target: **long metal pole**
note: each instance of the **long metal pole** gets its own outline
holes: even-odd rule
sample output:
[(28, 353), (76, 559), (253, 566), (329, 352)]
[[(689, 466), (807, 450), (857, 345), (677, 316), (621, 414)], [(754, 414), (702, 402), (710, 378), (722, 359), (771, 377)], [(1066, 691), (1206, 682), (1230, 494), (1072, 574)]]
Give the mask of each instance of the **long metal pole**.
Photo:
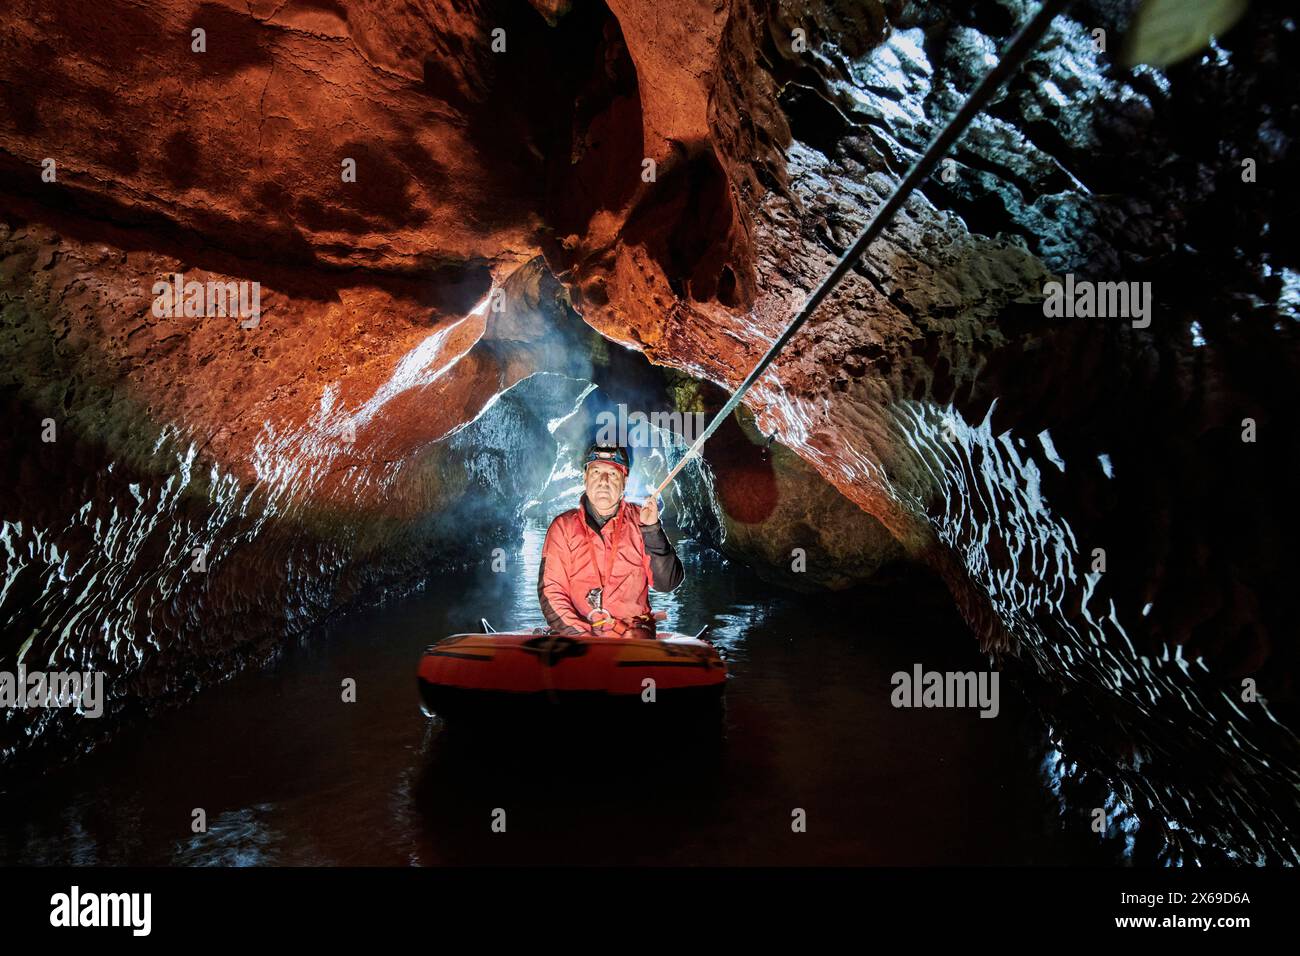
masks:
[(652, 494), (656, 499), (739, 404), (743, 396), (772, 363), (776, 356), (851, 268), (872, 241), (878, 237), (920, 182), (927, 176), (1011, 74), (1015, 72), (1044, 34), (1054, 17), (1068, 5), (1071, 0), (1046, 0), (1036, 14), (1011, 41), (999, 62), (987, 73), (953, 118), (946, 124), (834, 267), (823, 279), (757, 365)]

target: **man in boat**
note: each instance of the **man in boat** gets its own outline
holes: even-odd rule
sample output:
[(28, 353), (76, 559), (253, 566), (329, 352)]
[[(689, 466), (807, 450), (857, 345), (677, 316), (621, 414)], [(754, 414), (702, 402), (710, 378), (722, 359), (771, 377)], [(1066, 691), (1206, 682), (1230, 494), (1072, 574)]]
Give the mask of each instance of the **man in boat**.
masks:
[(631, 461), (625, 447), (596, 445), (590, 446), (583, 460), (585, 491), (578, 506), (557, 516), (548, 529), (543, 548), (538, 587), (540, 605), (553, 634), (603, 634), (639, 637), (653, 636), (654, 620), (647, 595), (651, 586), (660, 593), (674, 590), (684, 578), (684, 570), (660, 522), (658, 504), (653, 497), (640, 505), (622, 499)]

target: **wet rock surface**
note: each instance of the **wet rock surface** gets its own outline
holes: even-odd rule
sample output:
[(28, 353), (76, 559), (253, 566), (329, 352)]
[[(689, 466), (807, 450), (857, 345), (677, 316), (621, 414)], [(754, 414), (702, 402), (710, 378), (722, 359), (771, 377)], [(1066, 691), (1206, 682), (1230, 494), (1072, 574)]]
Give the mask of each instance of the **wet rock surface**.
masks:
[[(414, 581), (440, 562), (472, 560), (523, 511), (568, 437), (554, 430), (595, 382), (608, 402), (659, 400), (665, 379), (641, 360), (728, 389), (740, 381), (1028, 14), (1030, 3), (778, 3), (442, 4), (100, 4), (108, 30), (86, 33), (80, 3), (20, 4), (0, 20), (0, 306), (7, 432), (1, 657), (105, 666), (121, 701), (143, 701), (223, 673), (363, 593)], [(1123, 69), (1093, 45), (1097, 28), (1118, 48), (1131, 3), (1078, 2), (791, 345), (746, 400), (755, 431), (796, 456), (769, 474), (732, 461), (722, 432), (709, 469), (688, 474), (684, 514), (776, 577), (798, 521), (814, 521), (830, 587), (902, 552), (939, 570), (970, 626), (1041, 709), (1061, 758), (1047, 769), (1072, 827), (1104, 804), (1112, 835), (1140, 859), (1297, 863), (1300, 793), (1294, 630), (1286, 613), (1292, 543), (1279, 516), (1295, 461), (1296, 205), (1297, 25), (1280, 4), (1260, 2), (1205, 55), (1167, 70)], [(256, 330), (226, 319), (159, 319), (150, 312), (152, 283), (175, 270), (200, 279), (262, 282), (263, 314)], [(1150, 322), (1045, 316), (1044, 284), (1069, 274), (1086, 281), (1151, 283)], [(848, 502), (864, 513), (857, 549), (821, 537)], [(25, 746), (46, 727), (8, 715), (5, 748)], [(798, 503), (781, 489), (806, 467), (822, 477)], [(212, 549), (201, 584), (185, 570), (204, 543)], [(188, 52), (194, 27), (207, 30), (206, 61)], [(45, 157), (56, 159), (58, 182), (40, 181)], [(345, 158), (357, 159), (357, 183), (340, 180)], [(40, 441), (46, 418), (60, 428), (58, 443)], [(507, 51), (491, 51), (494, 27), (506, 29)]]
[[(1261, 7), (1201, 60), (1163, 73), (1119, 70), (1092, 48), (1092, 29), (1122, 27), (1119, 7), (1097, 4), (1058, 21), (1040, 51), (958, 147), (954, 164), (933, 178), (790, 346), (750, 399), (760, 430), (799, 452), (847, 496), (881, 520), (911, 552), (929, 555), (984, 643), (1030, 663), (1037, 696), (1066, 756), (1053, 773), (1099, 775), (1113, 787), (1104, 797), (1116, 836), (1144, 822), (1140, 854), (1175, 861), (1293, 861), (1296, 818), (1295, 660), (1284, 617), (1289, 542), (1268, 527), (1273, 477), (1294, 470), (1294, 428), (1279, 416), (1295, 376), (1295, 265), (1288, 224), (1271, 224), (1294, 185), (1285, 174), (1262, 189), (1244, 177), (1242, 161), (1256, 151), (1280, 174), (1294, 154), (1275, 117), (1294, 116), (1293, 25), (1274, 7)], [(588, 320), (608, 334), (646, 343), (651, 358), (734, 386), (982, 72), (1027, 5), (990, 3), (975, 10), (896, 4), (874, 8), (889, 24), (864, 50), (839, 43), (845, 14), (831, 6), (814, 13), (814, 27), (779, 6), (731, 19), (721, 45), (719, 93), (713, 104), (718, 152), (752, 225), (756, 293), (739, 304), (686, 292), (688, 276), (654, 272), (622, 246), (591, 261), (618, 280), (637, 275), (650, 286), (607, 306), (574, 298)], [(1041, 303), (1046, 282), (1076, 271), (1082, 280), (1151, 283), (1153, 318), (1048, 320)], [(673, 291), (673, 309), (638, 317), (626, 303), (655, 301)], [(811, 56), (795, 56), (787, 40), (796, 26), (809, 28)], [(1248, 426), (1267, 421), (1276, 441), (1243, 441)], [(1250, 704), (1246, 678), (1269, 690)], [(770, 77), (750, 82), (755, 59)]]
[[(706, 470), (687, 477), (690, 497), (715, 503), (706, 513), (688, 512), (686, 525), (695, 537), (712, 542), (721, 552), (752, 567), (764, 579), (789, 589), (809, 593), (844, 590), (875, 578), (884, 570), (895, 570), (910, 559), (903, 548), (876, 518), (855, 506), (794, 452), (757, 430), (749, 413), (742, 405), (712, 437), (702, 454)], [(678, 389), (677, 400), (706, 410), (700, 420), (708, 421), (727, 399), (718, 389), (706, 388)], [(677, 454), (667, 456), (674, 464)]]
[[(0, 265), (11, 279), (0, 292), (5, 325), (3, 391), (9, 429), (4, 433), (3, 649), (7, 669), (101, 671), (109, 677), (110, 712), (120, 717), (162, 698), (176, 700), (267, 656), (340, 608), (418, 586), (433, 569), (478, 563), (495, 543), (516, 537), (523, 502), (544, 481), (555, 450), (546, 421), (570, 410), (584, 383), (564, 373), (588, 374), (586, 361), (565, 345), (569, 336), (594, 337), (582, 324), (547, 336), (545, 320), (561, 313), (562, 291), (539, 264), (522, 267), (502, 286), (502, 307), (442, 318), (418, 301), (363, 282), (338, 288), (333, 303), (268, 295), (271, 304), (257, 329), (245, 330), (232, 318), (157, 320), (131, 289), (150, 282), (145, 269), (185, 269), (177, 259), (141, 265), (134, 254), (82, 242), (15, 219), (0, 228)], [(2, 745), (5, 759), (30, 754), (33, 743), (54, 741), (51, 725), (90, 743), (113, 723), (72, 719), (70, 711), (6, 709)], [(377, 348), (363, 317), (412, 343), (405, 357)], [(520, 447), (550, 451), (520, 456)]]

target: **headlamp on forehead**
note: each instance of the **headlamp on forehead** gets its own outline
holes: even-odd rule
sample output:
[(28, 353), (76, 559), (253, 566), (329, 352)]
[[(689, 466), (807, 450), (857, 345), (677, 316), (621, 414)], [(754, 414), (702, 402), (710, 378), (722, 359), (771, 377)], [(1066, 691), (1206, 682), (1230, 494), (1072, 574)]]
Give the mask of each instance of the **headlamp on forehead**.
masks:
[(602, 462), (614, 465), (626, 476), (630, 469), (630, 460), (625, 448), (614, 446), (591, 445), (588, 449), (583, 462), (584, 472), (588, 465), (594, 462)]

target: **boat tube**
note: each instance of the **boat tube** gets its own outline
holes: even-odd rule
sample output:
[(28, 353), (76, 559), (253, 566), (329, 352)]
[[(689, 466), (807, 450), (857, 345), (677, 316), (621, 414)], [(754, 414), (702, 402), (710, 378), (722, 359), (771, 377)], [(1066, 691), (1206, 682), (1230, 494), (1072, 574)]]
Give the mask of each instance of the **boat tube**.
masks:
[(728, 675), (723, 655), (713, 644), (697, 637), (667, 632), (644, 638), (581, 635), (493, 632), (453, 635), (426, 648), (417, 671), (422, 710), (428, 715), (444, 716), (476, 707), (495, 709), (523, 704), (598, 704), (635, 707), (639, 705), (718, 701)]

